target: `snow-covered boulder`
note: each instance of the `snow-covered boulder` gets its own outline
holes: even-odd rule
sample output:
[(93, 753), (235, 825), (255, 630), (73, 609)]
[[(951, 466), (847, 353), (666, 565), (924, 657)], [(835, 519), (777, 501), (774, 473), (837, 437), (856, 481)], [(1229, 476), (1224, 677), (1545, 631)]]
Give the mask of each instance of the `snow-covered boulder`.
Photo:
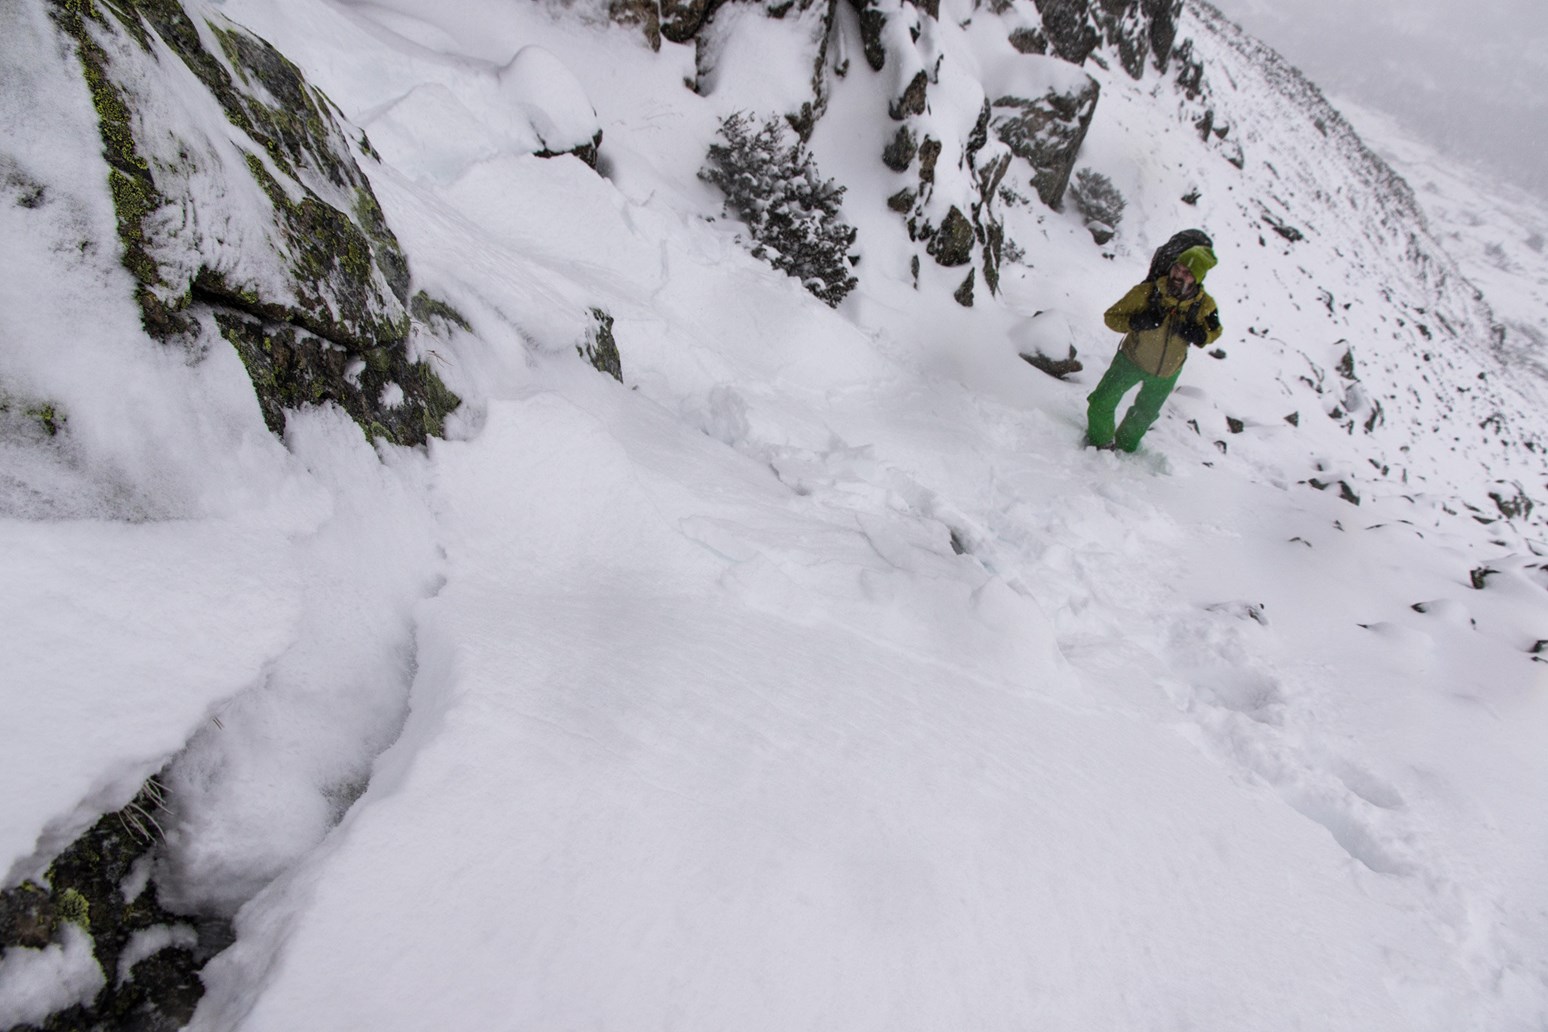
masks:
[(779, 112), (806, 142), (815, 125), (827, 109), (830, 91), (830, 50), (837, 4), (826, 0), (801, 0), (795, 3), (740, 3), (721, 6), (695, 36), (696, 92), (715, 99), (722, 111)]
[(230, 936), (229, 925), (217, 919), (200, 918), (202, 937), (188, 920), (164, 910), (150, 875), (167, 816), (158, 782), (153, 779), (123, 810), (105, 815), (48, 866), (47, 890), (30, 880), (0, 893), (0, 979), (8, 989), (0, 999), (0, 1027), (43, 1026), (50, 1028), (101, 1027), (109, 1015), (134, 1014), (149, 1027), (174, 1028), (187, 1024), (203, 992), (197, 970)]
[(994, 100), (992, 126), (996, 137), (1033, 168), (1031, 184), (1044, 204), (1056, 209), (1060, 207), (1079, 152), (1096, 109), (1100, 91), (1096, 79), (1056, 61), (1029, 57), (1028, 61), (1041, 60), (1041, 93), (1029, 89), (1025, 95), (1005, 95)]
[[(66, 5), (55, 19), (71, 42), (93, 96), (126, 267), (134, 274), (145, 329), (153, 336), (200, 354), (224, 337), (246, 364), (267, 424), (277, 433), (284, 429), (285, 412), (302, 405), (336, 401), (371, 435), (413, 444), (439, 432), (443, 418), (458, 403), (430, 368), (410, 353), (409, 266), (358, 162), (373, 155), (363, 134), (349, 132), (333, 103), (268, 43), (200, 5), (156, 4)], [(406, 403), (388, 410), (375, 403), (393, 383), (403, 390)]]
[(603, 136), (596, 111), (576, 77), (554, 54), (541, 46), (529, 45), (518, 51), (498, 75), (500, 87), (518, 113), (528, 124), (540, 147), (537, 153), (545, 157), (573, 154), (595, 169)]

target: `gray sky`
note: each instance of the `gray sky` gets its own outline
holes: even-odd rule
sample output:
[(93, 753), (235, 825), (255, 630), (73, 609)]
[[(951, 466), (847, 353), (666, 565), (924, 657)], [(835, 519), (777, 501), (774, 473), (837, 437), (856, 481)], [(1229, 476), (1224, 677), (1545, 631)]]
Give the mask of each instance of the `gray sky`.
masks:
[(1217, 9), (1271, 46), (1337, 100), (1341, 96), (1388, 115), (1441, 150), (1488, 166), (1499, 178), (1524, 187), (1548, 200), (1548, 0), (1212, 0)]

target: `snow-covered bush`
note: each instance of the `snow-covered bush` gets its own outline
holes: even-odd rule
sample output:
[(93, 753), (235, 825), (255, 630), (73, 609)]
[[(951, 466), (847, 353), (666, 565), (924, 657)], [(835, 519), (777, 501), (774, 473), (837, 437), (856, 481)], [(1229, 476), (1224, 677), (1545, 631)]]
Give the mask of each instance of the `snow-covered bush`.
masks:
[(1088, 168), (1082, 168), (1075, 173), (1070, 193), (1076, 207), (1099, 245), (1111, 239), (1121, 221), (1126, 204), (1125, 200), (1109, 178)]
[(758, 126), (748, 114), (737, 112), (722, 121), (717, 142), (711, 144), (700, 177), (720, 188), (725, 196), (725, 210), (744, 221), (755, 244), (753, 254), (801, 281), (807, 290), (831, 306), (837, 306), (856, 285), (849, 251), (857, 232), (843, 221), (839, 208), (845, 188), (820, 177), (812, 157), (782, 118), (770, 118)]

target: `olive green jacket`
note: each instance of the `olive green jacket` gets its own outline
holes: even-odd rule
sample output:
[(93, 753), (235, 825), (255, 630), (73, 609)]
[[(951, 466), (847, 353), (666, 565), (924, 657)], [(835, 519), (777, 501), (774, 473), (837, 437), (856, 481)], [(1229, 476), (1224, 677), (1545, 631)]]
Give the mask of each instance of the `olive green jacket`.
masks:
[[(1215, 342), (1222, 334), (1216, 302), (1201, 286), (1192, 297), (1181, 299), (1172, 296), (1164, 277), (1155, 281), (1138, 284), (1104, 314), (1104, 321), (1111, 330), (1125, 334), (1120, 349), (1145, 373), (1161, 377), (1171, 377), (1181, 369), (1188, 355), (1189, 343), (1177, 332), (1188, 322), (1203, 328), (1203, 346)], [(1158, 327), (1135, 330), (1130, 324), (1132, 318), (1148, 309), (1155, 302), (1165, 317)]]

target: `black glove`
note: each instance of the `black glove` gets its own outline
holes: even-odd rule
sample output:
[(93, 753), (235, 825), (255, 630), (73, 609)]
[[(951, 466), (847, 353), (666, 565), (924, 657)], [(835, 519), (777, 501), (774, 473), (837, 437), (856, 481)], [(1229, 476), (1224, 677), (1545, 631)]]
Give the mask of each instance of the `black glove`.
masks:
[(1206, 342), (1206, 329), (1197, 322), (1189, 321), (1184, 321), (1178, 329), (1178, 335), (1189, 344), (1196, 347), (1203, 347)]
[(1161, 325), (1165, 317), (1161, 307), (1157, 304), (1152, 304), (1129, 318), (1129, 331), (1136, 332), (1153, 329)]

